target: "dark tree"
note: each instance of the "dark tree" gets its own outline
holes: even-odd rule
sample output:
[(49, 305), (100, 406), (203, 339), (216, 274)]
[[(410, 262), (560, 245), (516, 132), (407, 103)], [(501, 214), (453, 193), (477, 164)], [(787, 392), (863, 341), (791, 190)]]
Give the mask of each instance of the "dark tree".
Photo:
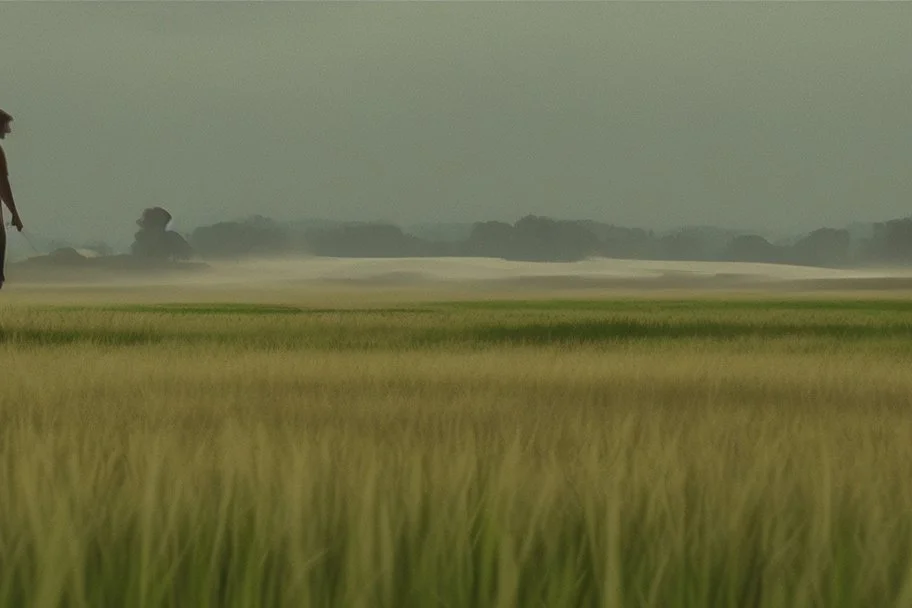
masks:
[(725, 259), (731, 261), (736, 261), (766, 263), (778, 263), (783, 261), (783, 257), (782, 250), (759, 235), (744, 235), (733, 238), (727, 247), (724, 255)]
[(820, 228), (803, 237), (791, 247), (791, 257), (792, 261), (799, 264), (817, 266), (843, 266), (849, 261), (850, 243), (851, 239), (848, 231), (828, 228)]
[(503, 258), (509, 258), (513, 249), (514, 233), (514, 227), (506, 222), (493, 221), (475, 223), (465, 244), (466, 254), (472, 256)]
[(868, 244), (868, 257), (875, 261), (893, 263), (905, 263), (912, 262), (912, 218), (902, 218), (874, 224), (872, 237)]
[(335, 228), (319, 230), (309, 230), (304, 234), (312, 254), (337, 257), (417, 257), (429, 255), (433, 250), (429, 243), (417, 237), (404, 233), (398, 226), (378, 223), (365, 223), (361, 224), (348, 224)]
[(290, 242), (288, 231), (271, 219), (260, 216), (255, 216), (240, 222), (220, 222), (214, 225), (197, 228), (191, 235), (191, 242), (195, 250), (206, 257), (233, 257), (247, 255), (273, 255), (287, 252)]
[(183, 237), (176, 232), (166, 230), (167, 226), (172, 218), (171, 214), (161, 207), (146, 208), (136, 223), (141, 228), (134, 236), (134, 242), (131, 247), (132, 254), (139, 257), (166, 259), (188, 259), (192, 254), (192, 249)]

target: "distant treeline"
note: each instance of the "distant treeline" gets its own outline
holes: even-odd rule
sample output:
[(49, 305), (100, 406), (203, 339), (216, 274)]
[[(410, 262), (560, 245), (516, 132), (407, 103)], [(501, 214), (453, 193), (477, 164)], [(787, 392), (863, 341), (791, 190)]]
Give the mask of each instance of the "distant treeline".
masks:
[(710, 227), (688, 228), (662, 234), (638, 228), (630, 228), (592, 221), (562, 220), (529, 215), (513, 223), (490, 221), (464, 225), (426, 226), (416, 234), (386, 223), (278, 222), (261, 216), (200, 227), (188, 235), (190, 246), (203, 258), (234, 258), (255, 255), (306, 254), (337, 257), (434, 257), (450, 256), (493, 257), (509, 260), (570, 262), (596, 256), (619, 258), (701, 261), (732, 261), (782, 263), (836, 267), (880, 263), (912, 263), (912, 217), (865, 225), (859, 230), (821, 228), (789, 241), (771, 242), (761, 235), (735, 232)]

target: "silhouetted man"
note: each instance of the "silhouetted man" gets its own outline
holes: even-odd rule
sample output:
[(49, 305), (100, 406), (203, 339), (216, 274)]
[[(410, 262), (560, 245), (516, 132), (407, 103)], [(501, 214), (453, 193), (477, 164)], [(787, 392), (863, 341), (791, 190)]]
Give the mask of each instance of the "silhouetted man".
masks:
[[(15, 205), (10, 183), (7, 163), (4, 151), (0, 146), (0, 197), (9, 209), (12, 216), (11, 223), (21, 233), (23, 225)], [(5, 226), (2, 220), (2, 206), (0, 206), (0, 288), (5, 280), (4, 274), (6, 246), (6, 235)], [(0, 139), (4, 139), (11, 131), (12, 116), (0, 109)]]

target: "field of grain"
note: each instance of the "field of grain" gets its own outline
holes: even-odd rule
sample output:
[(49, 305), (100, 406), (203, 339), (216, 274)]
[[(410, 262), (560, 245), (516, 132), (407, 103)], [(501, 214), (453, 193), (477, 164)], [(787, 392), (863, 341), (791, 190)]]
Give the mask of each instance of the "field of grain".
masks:
[(908, 606), (912, 604), (912, 304), (902, 298), (736, 297), (441, 298), (404, 292), (368, 300), (347, 294), (172, 298), (110, 292), (104, 297), (12, 296), (0, 308), (0, 606), (350, 606), (354, 607), (625, 606)]

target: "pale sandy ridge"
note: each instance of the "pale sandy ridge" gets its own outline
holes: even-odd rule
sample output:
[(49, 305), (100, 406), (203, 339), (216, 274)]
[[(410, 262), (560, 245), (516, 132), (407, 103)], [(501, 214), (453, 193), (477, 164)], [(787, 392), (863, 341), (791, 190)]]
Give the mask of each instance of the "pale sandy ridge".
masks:
[(595, 258), (571, 263), (523, 262), (489, 258), (332, 258), (312, 257), (213, 262), (188, 266), (183, 269), (149, 267), (140, 271), (82, 267), (11, 267), (2, 297), (7, 300), (43, 298), (53, 293), (73, 297), (89, 296), (152, 300), (217, 300), (329, 302), (402, 299), (417, 300), (447, 297), (592, 297), (644, 293), (650, 295), (691, 293), (718, 296), (740, 292), (753, 293), (860, 293), (898, 296), (912, 290), (912, 268), (872, 268), (838, 269), (774, 264), (730, 262), (691, 262)]

